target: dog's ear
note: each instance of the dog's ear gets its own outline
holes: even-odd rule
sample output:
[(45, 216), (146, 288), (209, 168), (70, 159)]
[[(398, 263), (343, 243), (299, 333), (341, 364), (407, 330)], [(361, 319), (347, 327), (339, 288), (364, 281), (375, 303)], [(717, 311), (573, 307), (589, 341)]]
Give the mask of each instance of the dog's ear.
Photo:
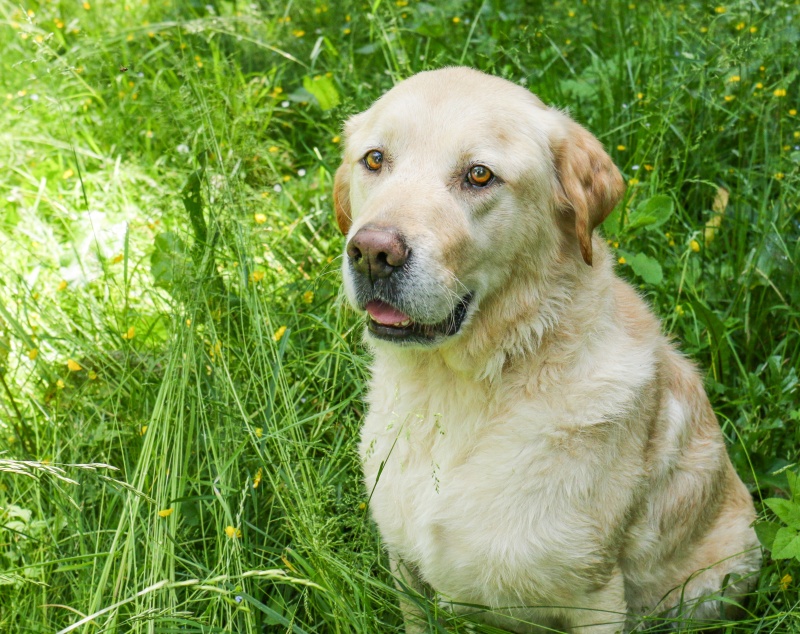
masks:
[(625, 184), (618, 169), (595, 137), (574, 121), (568, 120), (567, 136), (558, 140), (553, 147), (554, 158), (559, 187), (557, 191), (557, 201), (562, 211), (574, 215), (574, 227), (583, 260), (591, 267), (592, 261), (592, 245), (591, 241), (593, 230), (602, 223), (615, 207), (625, 191)]
[(333, 195), (333, 201), (336, 220), (342, 234), (346, 235), (348, 232), (352, 223), (351, 217), (350, 198), (350, 173), (349, 166), (344, 163), (336, 171), (334, 180)]

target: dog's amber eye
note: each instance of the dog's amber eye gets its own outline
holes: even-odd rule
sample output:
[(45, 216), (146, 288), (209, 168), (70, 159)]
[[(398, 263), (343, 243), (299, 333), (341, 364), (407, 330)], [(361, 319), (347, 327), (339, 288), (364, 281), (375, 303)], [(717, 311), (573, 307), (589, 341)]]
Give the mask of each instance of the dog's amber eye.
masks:
[(481, 187), (488, 185), (494, 177), (493, 173), (486, 167), (482, 165), (475, 165), (469, 170), (468, 177), (469, 182), (474, 186)]
[(374, 150), (367, 153), (363, 160), (365, 165), (368, 169), (372, 171), (376, 171), (380, 169), (382, 165), (383, 159), (383, 155), (380, 151)]

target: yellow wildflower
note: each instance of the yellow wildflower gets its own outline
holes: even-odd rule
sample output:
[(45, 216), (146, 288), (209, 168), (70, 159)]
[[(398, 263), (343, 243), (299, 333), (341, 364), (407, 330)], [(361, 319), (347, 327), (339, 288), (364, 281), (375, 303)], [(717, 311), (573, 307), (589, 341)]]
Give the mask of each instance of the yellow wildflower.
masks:
[(256, 224), (263, 224), (266, 222), (267, 218), (265, 214), (261, 213), (257, 213), (255, 214), (254, 215), (254, 220)]
[(174, 511), (174, 508), (170, 507), (172, 508), (163, 509), (158, 511), (158, 516), (162, 518), (166, 518), (170, 516)]
[(685, 312), (683, 308), (679, 303), (675, 308), (675, 311), (678, 316), (682, 316), (686, 313)]
[(460, 23), (461, 20), (460, 17), (456, 16), (457, 17), (453, 17), (452, 20), (453, 23), (456, 24)]
[(653, 171), (654, 167), (653, 166), (649, 164), (646, 164), (643, 166), (645, 170), (649, 172), (652, 171)]
[(792, 581), (793, 580), (791, 576), (792, 575), (786, 574), (781, 578), (780, 583), (781, 589), (785, 591), (788, 589), (789, 585)]
[(618, 259), (618, 263), (621, 265), (623, 265), (627, 262), (625, 257), (621, 257)]
[(763, 83), (759, 82), (755, 84), (755, 88), (758, 89), (763, 89)]
[(777, 180), (781, 180), (785, 177), (784, 173), (780, 172), (778, 172), (774, 174), (774, 178)]
[(777, 97), (785, 97), (787, 93), (786, 89), (782, 88), (779, 88), (774, 90), (773, 95)]
[(715, 12), (718, 14), (722, 14), (726, 12), (726, 8), (723, 6), (718, 6), (715, 8)]
[(97, 373), (93, 371), (89, 371), (88, 374), (89, 379), (92, 380), (96, 380), (98, 377)]
[(634, 186), (638, 184), (640, 182), (639, 179), (635, 178), (632, 178), (628, 180), (629, 186)]
[(77, 372), (82, 370), (83, 369), (81, 365), (75, 361), (71, 359), (68, 359), (67, 364), (69, 371), (73, 372)]
[(305, 35), (305, 31), (299, 29), (297, 30), (293, 30), (292, 33), (295, 37), (299, 38), (304, 36)]
[(38, 357), (39, 351), (39, 350), (35, 348), (30, 350), (29, 349), (28, 355), (29, 359), (33, 361), (34, 360)]
[(336, 135), (331, 139), (332, 143), (337, 144), (341, 141), (340, 136)]
[(65, 170), (62, 175), (62, 179), (66, 180), (70, 178), (74, 175), (74, 171), (70, 168), (70, 169)]
[(252, 487), (254, 488), (254, 489), (258, 487), (262, 479), (262, 469), (259, 468), (254, 478)]
[(250, 281), (256, 283), (260, 282), (265, 276), (265, 272), (260, 270), (256, 271), (254, 271), (250, 276)]
[(366, 509), (366, 503), (362, 502), (358, 505), (359, 510), (363, 511), (364, 510)]
[(627, 149), (625, 145), (621, 145), (621, 144), (617, 146), (617, 150), (620, 151), (624, 151)]
[(725, 95), (723, 99), (727, 102), (733, 101), (735, 98), (735, 96), (733, 95)]
[(112, 263), (116, 263), (114, 264), (121, 262), (124, 258), (124, 254), (119, 254), (112, 259)]
[(63, 389), (65, 386), (65, 384), (63, 380), (59, 379), (56, 384), (57, 388), (59, 389)]
[(275, 342), (278, 342), (284, 335), (287, 329), (287, 326), (283, 326), (279, 327), (275, 332), (272, 337)]
[(122, 338), (125, 340), (130, 340), (134, 338), (135, 336), (135, 328), (136, 327), (132, 326), (127, 330), (127, 332), (122, 334)]
[(730, 77), (728, 81), (732, 83), (738, 82), (741, 81), (741, 77), (738, 75), (734, 75)]
[(271, 153), (277, 153), (279, 150), (279, 148), (275, 146), (272, 146), (267, 150)]
[(148, 426), (146, 425), (141, 426), (140, 435), (145, 435), (148, 429)]
[(257, 438), (261, 438), (263, 434), (263, 428), (259, 427), (258, 427), (254, 429), (255, 434)]
[(752, 33), (756, 33), (758, 29), (757, 28), (756, 26), (751, 26), (749, 30), (751, 34)]
[(693, 239), (690, 243), (690, 247), (692, 251), (696, 253), (700, 251), (700, 245), (698, 241)]
[(792, 116), (796, 116), (797, 114), (797, 110), (795, 109), (790, 109), (788, 112), (789, 115)]
[(89, 10), (91, 9), (91, 6), (89, 2), (83, 2), (83, 8), (88, 11)]
[(303, 299), (304, 303), (309, 304), (313, 301), (314, 295), (313, 291), (306, 291), (303, 295)]
[(738, 22), (735, 27), (737, 31), (739, 31), (743, 30), (746, 26), (744, 22)]
[(234, 527), (229, 525), (225, 529), (226, 536), (231, 539), (236, 539), (241, 537), (242, 533), (240, 529)]

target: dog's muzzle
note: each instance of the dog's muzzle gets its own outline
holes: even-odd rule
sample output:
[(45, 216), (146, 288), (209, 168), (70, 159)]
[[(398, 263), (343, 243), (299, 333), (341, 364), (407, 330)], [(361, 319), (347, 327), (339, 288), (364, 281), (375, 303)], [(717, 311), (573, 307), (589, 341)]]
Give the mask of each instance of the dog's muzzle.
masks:
[(458, 333), (467, 315), (474, 295), (470, 292), (459, 298), (446, 318), (434, 321), (418, 315), (425, 315), (431, 311), (419, 305), (419, 297), (414, 295), (412, 267), (414, 260), (413, 254), (404, 237), (394, 229), (365, 225), (348, 242), (346, 250), (357, 305), (367, 312), (367, 324), (369, 332), (376, 338), (397, 343), (431, 344)]

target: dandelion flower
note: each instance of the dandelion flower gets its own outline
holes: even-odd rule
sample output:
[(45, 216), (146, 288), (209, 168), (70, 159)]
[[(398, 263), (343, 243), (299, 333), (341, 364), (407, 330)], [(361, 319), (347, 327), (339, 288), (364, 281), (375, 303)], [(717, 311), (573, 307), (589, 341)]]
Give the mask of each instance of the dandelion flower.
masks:
[(693, 239), (690, 243), (690, 247), (692, 251), (696, 253), (700, 251), (700, 245), (698, 241)]
[(28, 355), (29, 359), (33, 361), (34, 360), (38, 357), (39, 351), (39, 350), (35, 348), (28, 351)]
[(77, 372), (82, 370), (83, 369), (81, 365), (77, 362), (71, 359), (68, 359), (67, 364), (69, 371), (73, 372)]
[(257, 213), (255, 214), (254, 215), (254, 220), (256, 224), (263, 224), (266, 222), (267, 218), (265, 214), (261, 213)]
[(460, 17), (457, 16), (452, 18), (452, 22), (455, 24), (459, 24), (461, 21)]
[(618, 259), (618, 263), (621, 265), (623, 265), (627, 262), (625, 257), (621, 257)]
[(251, 283), (252, 282), (257, 283), (261, 281), (265, 276), (265, 272), (260, 270), (258, 271), (254, 271), (250, 276)]
[(632, 178), (628, 180), (629, 186), (634, 186), (638, 184), (640, 182), (639, 179), (635, 178)]
[(780, 172), (778, 172), (774, 174), (774, 178), (777, 180), (781, 180), (785, 177), (784, 173)]
[(741, 81), (741, 77), (738, 75), (734, 75), (729, 78), (728, 81), (732, 83), (740, 82)]
[(337, 144), (341, 141), (340, 136), (336, 135), (331, 139), (332, 143)]
[(287, 329), (287, 325), (286, 327), (285, 325), (278, 328), (273, 335), (272, 339), (276, 342), (280, 341), (281, 339), (284, 335)]
[(140, 435), (145, 435), (148, 429), (148, 426), (146, 425), (141, 426)]
[(309, 304), (313, 301), (314, 295), (313, 291), (306, 291), (303, 295), (303, 299), (304, 303)]
[(617, 146), (617, 150), (620, 151), (624, 151), (627, 149), (625, 145), (621, 145), (621, 144)]
[(226, 536), (231, 539), (241, 538), (242, 534), (241, 530), (229, 525), (225, 529)]
[(261, 438), (263, 434), (263, 428), (259, 427), (258, 427), (254, 429), (254, 432), (257, 438)]
[(795, 109), (790, 109), (788, 112), (789, 115), (792, 116), (796, 116), (797, 114), (797, 110)]
[(270, 148), (269, 146), (268, 152), (273, 153), (277, 153), (279, 150), (280, 149), (276, 146), (271, 146)]
[(132, 326), (126, 331), (127, 332), (122, 334), (122, 338), (125, 340), (130, 340), (134, 338), (135, 336), (135, 328), (136, 327)]
[(722, 14), (726, 12), (726, 8), (723, 6), (718, 6), (714, 9), (717, 14)]
[(158, 516), (162, 518), (166, 518), (170, 516), (174, 511), (174, 508), (170, 507), (172, 508), (163, 509), (158, 511)]
[(776, 97), (785, 97), (787, 93), (786, 89), (782, 88), (779, 88), (774, 90), (773, 95)]

